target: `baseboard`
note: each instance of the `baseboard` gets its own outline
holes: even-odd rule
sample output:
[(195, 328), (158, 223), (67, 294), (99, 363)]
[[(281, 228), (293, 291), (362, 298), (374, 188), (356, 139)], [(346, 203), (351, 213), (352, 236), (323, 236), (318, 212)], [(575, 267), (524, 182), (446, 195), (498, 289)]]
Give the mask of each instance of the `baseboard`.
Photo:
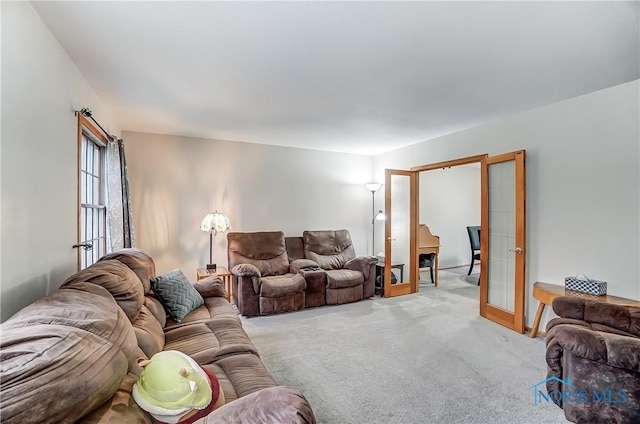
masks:
[(470, 267), (470, 264), (464, 264), (462, 265), (457, 265), (453, 266), (443, 267), (438, 268), (438, 270), (445, 270), (459, 268), (466, 268)]

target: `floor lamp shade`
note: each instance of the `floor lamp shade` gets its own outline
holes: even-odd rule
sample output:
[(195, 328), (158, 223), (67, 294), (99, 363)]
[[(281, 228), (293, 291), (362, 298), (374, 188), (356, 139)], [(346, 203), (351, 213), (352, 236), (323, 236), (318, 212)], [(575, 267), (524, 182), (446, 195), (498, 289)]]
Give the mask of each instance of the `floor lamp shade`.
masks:
[(367, 189), (368, 190), (374, 192), (374, 193), (382, 187), (382, 184), (380, 183), (376, 183), (373, 182), (365, 184), (365, 186)]
[(209, 232), (210, 236), (210, 255), (209, 264), (205, 267), (208, 269), (216, 269), (216, 264), (213, 263), (212, 254), (213, 235), (214, 235), (220, 232), (225, 232), (230, 230), (230, 222), (228, 217), (224, 214), (215, 211), (215, 212), (207, 214), (202, 221), (200, 227), (201, 231), (205, 232)]
[[(375, 192), (381, 188), (383, 184), (379, 183), (372, 182), (364, 184), (367, 190), (371, 191), (372, 195), (372, 252), (372, 256), (375, 256), (375, 221), (381, 219), (375, 213)], [(382, 213), (382, 211), (379, 212)]]

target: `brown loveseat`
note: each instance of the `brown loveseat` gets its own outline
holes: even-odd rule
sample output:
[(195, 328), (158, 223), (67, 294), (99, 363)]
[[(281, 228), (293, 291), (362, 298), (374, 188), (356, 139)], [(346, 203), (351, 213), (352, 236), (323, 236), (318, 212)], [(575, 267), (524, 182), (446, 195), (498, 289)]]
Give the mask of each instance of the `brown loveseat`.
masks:
[(252, 316), (291, 311), (328, 304), (342, 304), (372, 297), (374, 293), (375, 267), (377, 257), (357, 257), (348, 230), (330, 231), (304, 231), (302, 237), (285, 237), (282, 231), (264, 232), (231, 232), (227, 234), (228, 244), (228, 264), (234, 279), (232, 292), (239, 311), (242, 315)]
[(610, 423), (623, 424), (640, 423), (640, 310), (633, 311), (621, 306), (571, 297), (560, 297), (553, 300), (553, 310), (560, 317), (551, 320), (547, 325), (546, 346), (546, 359), (548, 366), (547, 392), (552, 400), (564, 410), (565, 416), (569, 421), (577, 423)]
[(57, 291), (23, 309), (1, 325), (0, 415), (3, 423), (151, 423), (151, 417), (137, 406), (131, 395), (132, 387), (141, 371), (136, 362), (141, 358), (148, 358), (160, 350), (179, 350), (189, 355), (220, 381), (226, 404), (209, 415), (210, 423), (315, 423), (314, 414), (304, 396), (294, 389), (278, 385), (261, 362), (258, 352), (243, 329), (239, 318), (225, 297), (224, 284), (216, 277), (209, 277), (193, 285), (204, 299), (204, 304), (189, 314), (179, 323), (170, 319), (151, 289), (150, 279), (155, 276), (155, 266), (151, 258), (140, 250), (126, 249), (106, 256), (92, 266), (69, 277)]

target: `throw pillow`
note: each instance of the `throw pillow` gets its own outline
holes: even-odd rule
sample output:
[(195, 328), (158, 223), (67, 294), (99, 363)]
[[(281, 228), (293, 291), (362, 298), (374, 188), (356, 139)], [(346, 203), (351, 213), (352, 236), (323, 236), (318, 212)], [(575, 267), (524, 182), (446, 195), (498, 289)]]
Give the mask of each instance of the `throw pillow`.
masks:
[(162, 275), (152, 278), (151, 283), (152, 290), (159, 299), (167, 311), (176, 322), (181, 322), (185, 316), (200, 306), (204, 304), (204, 300), (182, 272), (178, 268)]

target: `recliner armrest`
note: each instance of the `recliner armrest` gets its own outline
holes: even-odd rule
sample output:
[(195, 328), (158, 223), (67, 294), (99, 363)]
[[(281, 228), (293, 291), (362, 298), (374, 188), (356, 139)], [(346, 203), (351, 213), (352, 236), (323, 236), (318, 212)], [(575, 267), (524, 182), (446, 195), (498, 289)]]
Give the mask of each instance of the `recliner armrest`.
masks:
[(546, 342), (547, 348), (547, 362), (557, 360), (559, 367), (563, 351), (571, 353), (576, 356), (596, 362), (603, 363), (614, 367), (640, 373), (640, 338), (597, 331), (581, 326), (572, 324), (560, 324), (554, 326), (547, 334)]
[(290, 272), (295, 274), (299, 273), (300, 270), (311, 268), (319, 268), (319, 266), (316, 262), (309, 259), (296, 259), (290, 263)]
[(257, 267), (251, 264), (238, 264), (231, 269), (231, 273), (237, 277), (261, 277), (261, 273)]
[(359, 256), (352, 259), (345, 263), (344, 268), (359, 271), (363, 273), (365, 280), (369, 278), (369, 274), (372, 268), (372, 265), (376, 264), (378, 261), (377, 257), (371, 256)]

